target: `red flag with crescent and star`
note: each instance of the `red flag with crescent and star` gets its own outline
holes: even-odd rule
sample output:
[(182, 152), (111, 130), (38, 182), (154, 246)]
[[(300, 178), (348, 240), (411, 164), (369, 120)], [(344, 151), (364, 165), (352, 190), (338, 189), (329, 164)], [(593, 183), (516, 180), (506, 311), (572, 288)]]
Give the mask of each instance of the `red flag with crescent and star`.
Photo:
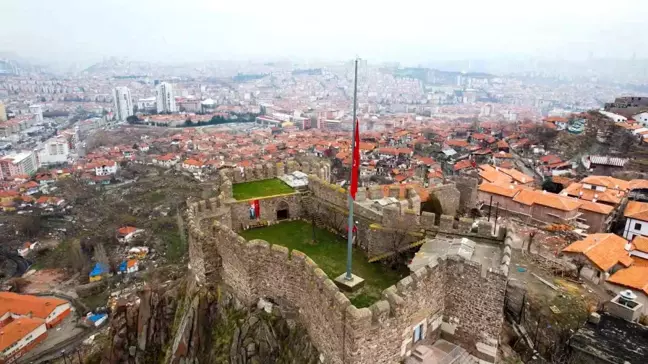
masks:
[(350, 190), (351, 197), (355, 200), (358, 187), (359, 168), (360, 160), (360, 151), (359, 124), (357, 118), (355, 122), (356, 123), (355, 128), (354, 142), (352, 165), (352, 170)]

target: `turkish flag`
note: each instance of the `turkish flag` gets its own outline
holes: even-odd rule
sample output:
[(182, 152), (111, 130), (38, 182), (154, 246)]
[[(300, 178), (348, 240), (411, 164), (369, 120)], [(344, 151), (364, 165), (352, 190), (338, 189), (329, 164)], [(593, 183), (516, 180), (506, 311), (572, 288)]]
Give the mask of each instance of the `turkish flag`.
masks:
[(260, 205), (259, 200), (254, 200), (254, 205), (255, 215), (258, 220), (260, 217)]
[(350, 190), (351, 197), (355, 200), (356, 194), (358, 187), (359, 168), (360, 160), (359, 124), (357, 118), (355, 123), (354, 147), (352, 163), (351, 181)]

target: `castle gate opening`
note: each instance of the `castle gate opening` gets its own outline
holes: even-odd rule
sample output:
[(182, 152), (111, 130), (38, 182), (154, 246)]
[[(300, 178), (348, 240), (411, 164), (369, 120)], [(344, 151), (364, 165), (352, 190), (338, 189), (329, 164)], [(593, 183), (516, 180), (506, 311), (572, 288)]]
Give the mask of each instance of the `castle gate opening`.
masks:
[(281, 201), (277, 206), (276, 215), (278, 221), (279, 219), (279, 221), (288, 219), (290, 217), (289, 212), (289, 206), (287, 202), (285, 201)]

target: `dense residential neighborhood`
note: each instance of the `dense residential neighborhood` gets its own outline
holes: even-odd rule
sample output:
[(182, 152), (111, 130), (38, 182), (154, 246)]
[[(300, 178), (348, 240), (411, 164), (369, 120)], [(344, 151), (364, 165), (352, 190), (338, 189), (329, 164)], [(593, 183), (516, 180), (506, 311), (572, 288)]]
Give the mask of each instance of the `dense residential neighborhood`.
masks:
[(169, 68), (107, 58), (79, 74), (60, 76), (19, 68), (13, 61), (8, 72), (0, 72), (0, 313), (0, 362), (134, 362), (258, 362), (262, 356), (273, 362), (535, 363), (637, 363), (648, 354), (645, 336), (648, 315), (648, 100), (625, 86), (605, 84), (583, 93), (590, 83), (561, 82), (553, 87), (541, 76), (500, 75), (395, 66), (358, 60), (313, 66), (270, 62), (240, 66)]

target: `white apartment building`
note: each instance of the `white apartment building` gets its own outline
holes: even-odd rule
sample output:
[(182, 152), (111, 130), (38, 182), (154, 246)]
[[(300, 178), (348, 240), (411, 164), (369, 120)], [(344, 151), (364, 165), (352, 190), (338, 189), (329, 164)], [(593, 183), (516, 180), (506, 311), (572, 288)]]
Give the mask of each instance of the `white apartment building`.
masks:
[(67, 162), (68, 158), (70, 152), (68, 143), (66, 139), (62, 138), (51, 138), (44, 143), (36, 150), (38, 159), (39, 165), (46, 165), (63, 163)]
[(37, 122), (39, 122), (43, 121), (43, 115), (42, 106), (40, 105), (30, 105), (29, 108), (30, 113), (33, 114)]
[(163, 82), (156, 86), (156, 95), (157, 111), (158, 113), (165, 112), (177, 112), (175, 101), (173, 93), (173, 88), (171, 84)]
[(0, 158), (0, 178), (6, 178), (21, 174), (32, 175), (35, 173), (38, 168), (38, 164), (35, 153), (31, 151), (26, 151), (18, 153), (12, 154)]
[(0, 122), (2, 122), (7, 121), (7, 117), (5, 105), (2, 103), (0, 103)]
[(114, 161), (107, 161), (104, 163), (102, 163), (96, 166), (95, 167), (95, 174), (98, 176), (103, 176), (112, 175), (116, 174), (116, 173), (118, 169), (118, 164)]
[(130, 91), (127, 87), (116, 87), (113, 91), (113, 98), (115, 111), (115, 115), (116, 119), (124, 121), (130, 116), (134, 115), (132, 99)]
[(633, 119), (645, 127), (648, 127), (648, 112), (643, 112), (633, 116)]
[(151, 97), (149, 98), (142, 98), (138, 99), (137, 103), (138, 111), (142, 112), (143, 111), (155, 111), (157, 106), (156, 103), (156, 97)]
[(599, 113), (609, 118), (615, 122), (615, 123), (626, 122), (627, 122), (627, 118), (621, 115), (613, 113), (603, 110), (599, 110)]

